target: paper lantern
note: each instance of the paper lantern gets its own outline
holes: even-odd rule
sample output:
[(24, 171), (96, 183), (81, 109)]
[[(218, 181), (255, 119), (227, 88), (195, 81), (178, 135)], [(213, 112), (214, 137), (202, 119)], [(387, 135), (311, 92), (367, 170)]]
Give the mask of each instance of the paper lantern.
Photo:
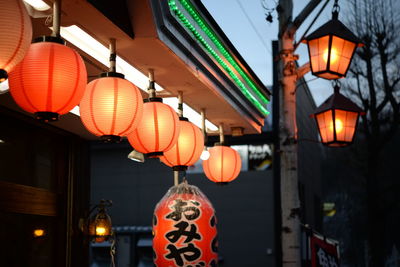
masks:
[(128, 140), (134, 149), (150, 157), (158, 157), (162, 156), (164, 151), (171, 149), (176, 143), (179, 135), (180, 126), (178, 117), (174, 110), (169, 105), (163, 104), (161, 98), (150, 98), (150, 100), (145, 100), (143, 107), (143, 115), (141, 120), (136, 129), (132, 133), (128, 135)]
[(317, 108), (312, 116), (315, 118), (323, 145), (334, 147), (345, 146), (350, 145), (353, 141), (358, 124), (359, 116), (364, 113), (357, 105), (343, 95), (339, 93), (339, 87), (336, 86), (334, 94), (329, 97), (322, 105)]
[(164, 152), (164, 156), (159, 159), (166, 165), (174, 168), (174, 170), (186, 170), (188, 166), (195, 164), (199, 159), (204, 147), (204, 137), (202, 133), (199, 128), (185, 118), (179, 117), (180, 131), (176, 144), (169, 150)]
[(91, 81), (87, 86), (83, 97), (80, 103), (80, 111), (81, 119), (86, 128), (92, 133), (100, 137), (106, 141), (120, 141), (121, 136), (125, 136), (132, 132), (137, 126), (142, 116), (143, 108), (143, 101), (139, 89), (132, 83), (124, 79), (124, 75), (114, 72), (102, 73), (102, 78)]
[(212, 267), (217, 266), (217, 261), (218, 257), (217, 250), (217, 231), (216, 224), (217, 222), (214, 210), (211, 203), (207, 198), (197, 187), (189, 185), (185, 182), (169, 189), (167, 193), (156, 206), (153, 218), (153, 235), (154, 264), (158, 267), (174, 266), (197, 266)]
[(79, 54), (74, 50), (64, 45), (64, 41), (60, 38), (48, 36), (38, 39), (38, 42), (31, 45), (23, 60), (19, 63), (9, 75), (10, 91), (12, 96), (18, 105), (27, 112), (34, 113), (37, 119), (48, 121), (53, 121), (57, 120), (59, 116), (68, 112), (79, 103), (84, 93), (87, 81), (87, 72), (83, 61)]
[(225, 146), (218, 145), (209, 149), (210, 156), (208, 160), (203, 161), (203, 169), (208, 179), (216, 183), (221, 185), (226, 184), (236, 179), (240, 172), (241, 168), (241, 159), (239, 153), (235, 150), (229, 147)]
[(4, 81), (8, 77), (8, 73), (23, 59), (31, 43), (32, 37), (32, 28), (31, 21), (23, 3), (21, 0), (9, 0), (5, 1), (0, 1), (0, 32), (1, 36), (0, 49), (0, 82)]
[(343, 23), (338, 20), (338, 13), (333, 11), (333, 19), (323, 25), (304, 39), (301, 41), (307, 43), (310, 60), (311, 70), (313, 75), (330, 80), (345, 77), (349, 67), (356, 48), (358, 46), (362, 46), (361, 42)]

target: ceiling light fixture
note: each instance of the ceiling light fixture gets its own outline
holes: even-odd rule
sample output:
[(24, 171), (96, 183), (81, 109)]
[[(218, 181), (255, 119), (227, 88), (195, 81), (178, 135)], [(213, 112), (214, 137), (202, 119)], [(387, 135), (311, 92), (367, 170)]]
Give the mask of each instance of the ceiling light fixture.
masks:
[(52, 8), (43, 1), (39, 0), (24, 0), (24, 2), (28, 4), (34, 8), (35, 10), (40, 11), (46, 11)]

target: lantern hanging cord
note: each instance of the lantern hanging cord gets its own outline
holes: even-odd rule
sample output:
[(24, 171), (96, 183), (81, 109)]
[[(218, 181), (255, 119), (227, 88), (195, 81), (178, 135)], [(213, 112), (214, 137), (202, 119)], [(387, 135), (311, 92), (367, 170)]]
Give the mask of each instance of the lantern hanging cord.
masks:
[(182, 91), (178, 91), (178, 113), (179, 117), (183, 117), (183, 93)]
[(149, 75), (148, 73), (149, 81), (149, 86), (148, 88), (149, 98), (153, 98), (156, 97), (155, 83), (154, 76), (154, 71), (153, 69), (149, 69)]
[(115, 267), (115, 263), (116, 247), (116, 239), (114, 231), (112, 234), (112, 241), (110, 249), (111, 263), (110, 267)]
[(316, 16), (315, 16), (313, 20), (308, 27), (299, 40), (294, 46), (294, 52), (297, 49), (301, 42), (308, 33), (311, 28), (319, 17), (322, 12), (325, 8), (329, 2), (331, 0), (326, 0), (324, 4), (318, 12)]
[(109, 71), (112, 72), (116, 72), (116, 40), (115, 38), (111, 38), (110, 41), (109, 49), (110, 53), (109, 64), (110, 62)]
[(334, 80), (333, 83), (334, 91), (335, 93), (339, 93), (341, 85), (340, 81), (338, 80)]
[(334, 19), (338, 19), (338, 16), (340, 11), (340, 7), (338, 3), (338, 0), (335, 0), (335, 2), (333, 6), (332, 13), (332, 18)]
[(52, 36), (56, 37), (60, 37), (60, 30), (61, 12), (61, 0), (55, 0), (53, 4), (53, 23)]

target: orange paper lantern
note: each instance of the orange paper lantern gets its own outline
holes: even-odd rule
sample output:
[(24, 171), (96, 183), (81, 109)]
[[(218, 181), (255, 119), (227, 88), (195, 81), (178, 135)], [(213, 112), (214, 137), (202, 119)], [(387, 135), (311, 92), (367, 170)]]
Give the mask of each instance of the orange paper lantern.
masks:
[(8, 77), (8, 73), (23, 59), (31, 43), (32, 37), (32, 28), (31, 21), (23, 3), (21, 0), (9, 0), (5, 1), (0, 1), (0, 31), (1, 35), (0, 50), (0, 82), (4, 81)]
[(83, 61), (79, 54), (74, 50), (64, 45), (64, 41), (60, 38), (47, 36), (39, 39), (39, 42), (32, 44), (29, 49), (25, 57), (15, 68), (9, 75), (10, 91), (12, 96), (19, 106), (26, 111), (31, 113), (35, 113), (37, 119), (48, 121), (53, 121), (57, 120), (59, 116), (68, 112), (79, 103), (84, 93), (87, 81), (87, 72)]
[(178, 117), (174, 110), (170, 106), (163, 104), (161, 98), (150, 98), (150, 100), (146, 100), (143, 106), (143, 115), (141, 120), (136, 129), (132, 133), (128, 135), (128, 140), (134, 149), (150, 157), (158, 157), (162, 156), (164, 151), (171, 149), (176, 143), (179, 135), (180, 126)]
[(209, 149), (210, 156), (208, 160), (203, 161), (203, 169), (208, 179), (218, 184), (226, 184), (236, 179), (240, 172), (241, 168), (241, 159), (239, 153), (235, 150), (229, 147), (225, 146), (218, 145), (213, 147)]
[(212, 267), (217, 266), (217, 261), (218, 257), (217, 250), (217, 240), (216, 217), (212, 205), (207, 198), (197, 187), (189, 185), (185, 182), (171, 188), (155, 208), (153, 219), (153, 232), (154, 236), (153, 241), (154, 259), (154, 263), (157, 267), (178, 266), (197, 266)]
[(176, 144), (169, 150), (164, 152), (164, 156), (159, 159), (166, 165), (174, 168), (174, 170), (186, 170), (188, 166), (190, 166), (197, 162), (203, 150), (204, 144), (204, 137), (202, 133), (199, 128), (185, 118), (179, 117), (180, 131), (178, 139)]
[(103, 73), (101, 78), (94, 80), (87, 85), (86, 90), (80, 104), (80, 113), (82, 122), (89, 131), (94, 134), (101, 137), (106, 141), (120, 141), (121, 136), (125, 136), (132, 132), (137, 126), (142, 117), (143, 107), (143, 101), (139, 89), (132, 83), (124, 79), (124, 75), (113, 72)]

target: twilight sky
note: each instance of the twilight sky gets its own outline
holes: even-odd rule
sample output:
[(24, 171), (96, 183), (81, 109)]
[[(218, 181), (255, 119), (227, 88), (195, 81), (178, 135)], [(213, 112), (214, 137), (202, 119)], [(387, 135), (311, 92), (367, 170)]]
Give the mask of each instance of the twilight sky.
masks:
[[(273, 12), (274, 22), (270, 23), (265, 20), (266, 16), (260, 0), (201, 0), (217, 22), (242, 56), (263, 82), (267, 85), (272, 85), (272, 70), (271, 41), (277, 39), (278, 29), (277, 11)], [(305, 78), (310, 88), (317, 105), (321, 104), (333, 91), (330, 82), (320, 78), (316, 79), (311, 74), (307, 74)], [(334, 0), (330, 2), (315, 23), (309, 32), (310, 33), (317, 28), (326, 22), (331, 19), (331, 12)], [(303, 24), (298, 31), (296, 35), (298, 40), (310, 24), (312, 20), (323, 4), (321, 3), (311, 15)], [(295, 52), (300, 55), (299, 64), (302, 65), (308, 61), (308, 55), (305, 43), (301, 44)], [(308, 0), (293, 0), (294, 4), (294, 8), (293, 17), (296, 17), (308, 2)], [(263, 0), (268, 8), (274, 8), (278, 0)]]

